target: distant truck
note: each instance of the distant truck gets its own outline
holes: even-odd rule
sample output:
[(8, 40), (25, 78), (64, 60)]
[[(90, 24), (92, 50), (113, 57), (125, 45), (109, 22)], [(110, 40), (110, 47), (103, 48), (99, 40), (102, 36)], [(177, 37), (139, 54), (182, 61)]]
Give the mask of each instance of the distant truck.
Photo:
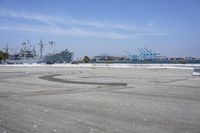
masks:
[(198, 68), (194, 68), (192, 74), (194, 76), (200, 76), (200, 67)]

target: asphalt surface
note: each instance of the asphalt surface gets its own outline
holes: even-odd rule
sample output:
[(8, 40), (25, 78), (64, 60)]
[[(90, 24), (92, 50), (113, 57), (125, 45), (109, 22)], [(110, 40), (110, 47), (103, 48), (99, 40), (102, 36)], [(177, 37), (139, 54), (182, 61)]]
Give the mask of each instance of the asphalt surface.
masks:
[(169, 69), (121, 68), (81, 68), (59, 67), (53, 67), (49, 66), (43, 67), (25, 67), (0, 66), (0, 133), (55, 133), (115, 133), (200, 133), (200, 77), (191, 76), (193, 70)]

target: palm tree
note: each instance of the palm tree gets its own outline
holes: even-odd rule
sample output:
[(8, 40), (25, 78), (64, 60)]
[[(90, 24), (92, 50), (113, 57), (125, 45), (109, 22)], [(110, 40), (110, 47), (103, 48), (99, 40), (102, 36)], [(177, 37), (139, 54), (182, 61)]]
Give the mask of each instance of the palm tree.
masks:
[(86, 63), (90, 62), (89, 61), (89, 57), (88, 56), (84, 56), (83, 61)]
[(5, 60), (9, 58), (9, 54), (5, 52), (1, 51), (0, 52), (0, 62), (2, 62), (2, 59), (5, 64)]
[(0, 63), (2, 63), (3, 56), (3, 52), (1, 50), (0, 52)]

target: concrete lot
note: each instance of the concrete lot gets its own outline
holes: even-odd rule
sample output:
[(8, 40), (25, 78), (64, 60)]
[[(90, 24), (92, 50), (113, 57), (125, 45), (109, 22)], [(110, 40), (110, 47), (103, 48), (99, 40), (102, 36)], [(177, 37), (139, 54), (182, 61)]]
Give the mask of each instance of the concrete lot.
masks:
[(191, 76), (192, 70), (168, 69), (158, 69), (104, 68), (81, 68), (59, 67), (12, 67), (0, 66), (0, 133), (63, 133), (134, 133), (200, 133), (200, 77), (195, 77)]

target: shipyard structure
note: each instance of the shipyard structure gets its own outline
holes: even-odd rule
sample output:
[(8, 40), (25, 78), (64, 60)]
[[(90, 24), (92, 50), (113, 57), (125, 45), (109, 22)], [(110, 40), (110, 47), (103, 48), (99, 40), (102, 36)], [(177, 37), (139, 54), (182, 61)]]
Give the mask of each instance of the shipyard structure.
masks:
[(181, 64), (192, 63), (190, 64), (200, 63), (200, 58), (188, 57), (167, 57), (159, 53), (155, 52), (152, 50), (145, 47), (143, 48), (137, 48), (135, 52), (135, 54), (125, 51), (126, 52), (126, 56), (114, 56), (107, 54), (99, 54), (101, 55), (91, 57), (90, 60), (91, 63), (139, 63), (137, 64), (142, 63), (140, 64), (147, 63), (177, 63)]
[(37, 51), (34, 45), (30, 45), (29, 41), (25, 42), (23, 42), (21, 47), (18, 51), (18, 48), (13, 51), (14, 50), (10, 50), (10, 53), (9, 51), (8, 44), (5, 51), (8, 53), (9, 53), (9, 57), (6, 61), (7, 64), (23, 64), (44, 63), (48, 64), (61, 63), (69, 63), (72, 61), (73, 57), (73, 52), (68, 51), (67, 49), (59, 52), (56, 52), (54, 46), (55, 46), (55, 42), (54, 41), (50, 41), (47, 43), (46, 44), (41, 41), (39, 42), (38, 47), (39, 45), (39, 50)]
[(40, 63), (50, 64), (61, 63), (70, 63), (74, 64), (83, 63), (128, 63), (141, 64), (145, 64), (149, 63), (150, 64), (159, 63), (164, 64), (168, 63), (177, 64), (199, 64), (200, 62), (200, 58), (188, 57), (167, 57), (159, 53), (145, 47), (143, 48), (137, 48), (135, 52), (131, 53), (126, 51), (124, 56), (116, 56), (108, 54), (102, 54), (95, 56), (90, 57), (86, 55), (86, 56), (80, 59), (74, 60), (73, 61), (73, 57), (74, 53), (66, 49), (59, 52), (55, 52), (55, 43), (54, 41), (50, 41), (47, 43), (43, 43), (43, 41), (40, 41), (36, 46), (39, 48), (35, 49), (35, 45), (30, 45), (30, 41), (25, 41), (27, 42), (23, 42), (21, 48), (13, 50), (9, 50), (8, 45), (4, 49), (5, 53), (9, 53), (9, 57), (5, 62), (5, 63), (10, 64), (24, 64), (29, 63), (27, 64)]

